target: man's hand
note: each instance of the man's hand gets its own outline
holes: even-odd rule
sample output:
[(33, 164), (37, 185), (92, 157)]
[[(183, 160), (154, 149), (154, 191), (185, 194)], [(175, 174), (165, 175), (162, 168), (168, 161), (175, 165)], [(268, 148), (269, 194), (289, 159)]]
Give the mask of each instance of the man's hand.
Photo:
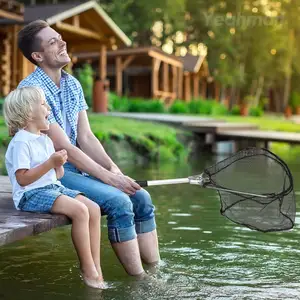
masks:
[(117, 175), (123, 175), (123, 173), (121, 171), (116, 165), (112, 165), (112, 166), (109, 171)]
[(52, 154), (49, 159), (53, 166), (53, 168), (57, 168), (65, 164), (67, 160), (68, 156), (67, 155), (67, 151), (63, 149), (63, 150), (58, 151)]
[(117, 175), (113, 173), (111, 173), (111, 175), (107, 183), (117, 188), (123, 192), (129, 195), (133, 195), (137, 192), (136, 191), (141, 189), (140, 185), (139, 185), (133, 180), (129, 177), (121, 174)]

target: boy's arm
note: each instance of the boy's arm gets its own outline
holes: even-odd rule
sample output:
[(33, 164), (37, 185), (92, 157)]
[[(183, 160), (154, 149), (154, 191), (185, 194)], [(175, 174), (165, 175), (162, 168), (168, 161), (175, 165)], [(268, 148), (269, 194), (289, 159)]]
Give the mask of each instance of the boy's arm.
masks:
[(46, 161), (38, 166), (30, 169), (19, 169), (15, 172), (16, 178), (17, 181), (20, 186), (26, 186), (31, 184), (39, 179), (48, 172), (52, 169), (55, 168), (55, 169), (60, 167), (66, 162), (67, 158), (67, 154), (65, 150), (61, 150), (52, 154), (50, 158)]
[(26, 186), (31, 184), (36, 181), (48, 172), (53, 168), (53, 165), (50, 159), (49, 159), (42, 164), (34, 168), (28, 169), (20, 169), (15, 172), (16, 178), (17, 181), (20, 186)]
[(64, 170), (63, 166), (62, 166), (55, 168), (57, 179), (59, 179), (63, 177), (64, 175)]

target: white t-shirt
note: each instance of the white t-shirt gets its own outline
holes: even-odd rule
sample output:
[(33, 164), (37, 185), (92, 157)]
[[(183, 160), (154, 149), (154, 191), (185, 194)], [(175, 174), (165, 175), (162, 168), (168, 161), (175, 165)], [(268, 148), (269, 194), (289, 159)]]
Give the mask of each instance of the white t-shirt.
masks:
[(52, 169), (36, 181), (29, 185), (25, 186), (20, 186), (16, 179), (15, 172), (20, 169), (31, 169), (45, 162), (55, 151), (53, 144), (50, 138), (46, 134), (37, 135), (24, 130), (19, 130), (11, 141), (6, 152), (5, 159), (6, 168), (12, 185), (13, 193), (13, 199), (15, 207), (19, 210), (18, 205), (24, 193), (25, 192), (32, 189), (42, 187), (51, 184), (55, 184), (62, 185), (57, 179), (55, 169)]

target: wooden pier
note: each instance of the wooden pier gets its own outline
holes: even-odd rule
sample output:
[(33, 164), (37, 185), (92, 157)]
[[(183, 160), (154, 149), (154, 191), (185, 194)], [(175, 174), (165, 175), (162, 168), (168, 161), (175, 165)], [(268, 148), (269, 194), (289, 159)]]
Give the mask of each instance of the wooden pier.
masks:
[(12, 198), (11, 191), (11, 187), (8, 176), (0, 176), (0, 246), (19, 240), (23, 239), (29, 236), (35, 235), (40, 233), (48, 231), (56, 227), (70, 224), (70, 220), (66, 216), (60, 215), (30, 213), (28, 212), (22, 212), (15, 209)]

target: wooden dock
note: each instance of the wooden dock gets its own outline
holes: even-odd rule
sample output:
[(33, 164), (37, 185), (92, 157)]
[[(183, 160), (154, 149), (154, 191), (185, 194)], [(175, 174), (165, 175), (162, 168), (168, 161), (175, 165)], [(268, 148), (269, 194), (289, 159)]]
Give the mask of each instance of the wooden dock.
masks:
[[(214, 148), (217, 142), (230, 141), (238, 143), (243, 142), (243, 145), (247, 145), (247, 141), (254, 147), (256, 142), (258, 147), (263, 143), (265, 148), (268, 148), (270, 142), (281, 142), (293, 144), (300, 144), (300, 133), (272, 131), (267, 131), (259, 130), (257, 125), (246, 123), (230, 123), (223, 120), (217, 120), (212, 118), (192, 116), (178, 115), (146, 113), (120, 113), (114, 112), (106, 114), (111, 116), (135, 119), (146, 121), (159, 122), (165, 123), (169, 125), (173, 125), (182, 129), (188, 130), (202, 137), (206, 144)], [(237, 150), (240, 147), (236, 147)]]
[(26, 212), (22, 212), (15, 209), (12, 198), (11, 191), (11, 187), (8, 176), (0, 176), (0, 246), (19, 240), (23, 239), (29, 236), (35, 235), (40, 233), (45, 232), (57, 227), (70, 224), (70, 220), (65, 216), (61, 215), (43, 214), (32, 213)]

